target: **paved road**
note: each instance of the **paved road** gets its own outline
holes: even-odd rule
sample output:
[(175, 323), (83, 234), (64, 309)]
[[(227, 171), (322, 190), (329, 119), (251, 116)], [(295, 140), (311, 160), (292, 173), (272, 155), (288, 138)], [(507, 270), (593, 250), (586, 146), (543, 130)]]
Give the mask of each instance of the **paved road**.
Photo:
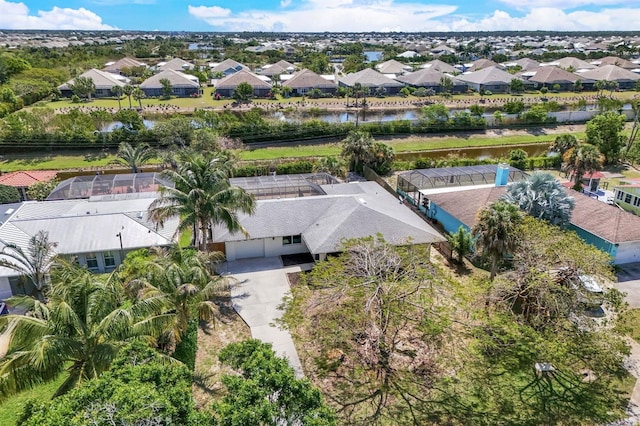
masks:
[(633, 264), (621, 265), (618, 275), (618, 282), (614, 284), (615, 288), (627, 294), (626, 299), (631, 308), (640, 308), (640, 263), (631, 263)]
[(232, 287), (231, 294), (234, 308), (251, 329), (252, 337), (272, 344), (275, 352), (280, 356), (286, 357), (299, 378), (303, 376), (301, 364), (290, 333), (286, 330), (280, 329), (274, 322), (284, 314), (279, 307), (282, 303), (284, 297), (290, 293), (290, 289), (286, 273), (301, 271), (301, 266), (283, 267), (279, 257), (262, 259), (249, 259), (230, 262), (223, 266), (221, 272), (233, 275), (240, 283)]

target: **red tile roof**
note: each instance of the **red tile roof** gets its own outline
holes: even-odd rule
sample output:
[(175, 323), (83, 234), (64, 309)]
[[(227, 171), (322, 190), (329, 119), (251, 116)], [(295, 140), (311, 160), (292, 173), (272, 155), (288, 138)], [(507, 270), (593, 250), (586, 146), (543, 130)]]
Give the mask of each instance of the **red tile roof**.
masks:
[(39, 182), (47, 182), (55, 178), (58, 171), (44, 170), (42, 171), (20, 171), (7, 173), (0, 175), (0, 184), (15, 187), (28, 187)]

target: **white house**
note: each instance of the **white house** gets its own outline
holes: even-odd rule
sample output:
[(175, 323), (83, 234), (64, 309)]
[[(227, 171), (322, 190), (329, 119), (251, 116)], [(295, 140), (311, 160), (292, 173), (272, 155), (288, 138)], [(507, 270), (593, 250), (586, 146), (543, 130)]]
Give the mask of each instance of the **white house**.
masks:
[(374, 182), (353, 182), (355, 183), (318, 185), (317, 190), (324, 194), (292, 198), (258, 199), (255, 213), (251, 215), (240, 215), (240, 221), (250, 236), (230, 232), (221, 226), (213, 229), (214, 241), (223, 242), (227, 260), (266, 257), (309, 252), (316, 260), (322, 260), (329, 254), (339, 252), (345, 239), (382, 235), (386, 241), (396, 245), (413, 244), (428, 244), (445, 240), (443, 236), (396, 198)]

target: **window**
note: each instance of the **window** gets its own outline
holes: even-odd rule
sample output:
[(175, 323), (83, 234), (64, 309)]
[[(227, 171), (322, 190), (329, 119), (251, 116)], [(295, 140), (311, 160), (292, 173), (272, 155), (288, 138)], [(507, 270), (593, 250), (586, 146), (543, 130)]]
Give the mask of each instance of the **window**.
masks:
[(113, 253), (114, 252), (105, 252), (103, 256), (104, 258), (105, 269), (110, 270), (114, 268), (115, 268), (115, 257)]
[(282, 244), (285, 245), (297, 244), (301, 244), (302, 242), (301, 234), (297, 234), (297, 235), (290, 236), (286, 236), (282, 237)]
[(89, 270), (96, 271), (98, 270), (98, 264), (96, 254), (92, 253), (85, 255), (86, 263), (87, 267)]
[(639, 207), (640, 205), (640, 197), (635, 196), (633, 201), (633, 205), (636, 207)]
[(624, 202), (628, 204), (630, 204), (632, 199), (632, 195), (630, 194), (625, 194), (625, 197)]
[(616, 199), (621, 200), (623, 199), (624, 195), (624, 193), (618, 190), (616, 194)]

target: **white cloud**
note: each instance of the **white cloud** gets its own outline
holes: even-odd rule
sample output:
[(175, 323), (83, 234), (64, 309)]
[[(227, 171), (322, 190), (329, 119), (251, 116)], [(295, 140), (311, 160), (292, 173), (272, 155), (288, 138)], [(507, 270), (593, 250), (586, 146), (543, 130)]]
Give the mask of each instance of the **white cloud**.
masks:
[(102, 19), (94, 13), (84, 8), (75, 9), (67, 8), (62, 8), (55, 6), (49, 11), (38, 10), (36, 15), (31, 15), (27, 6), (23, 3), (19, 3), (0, 0), (0, 28), (9, 29), (68, 29), (91, 30), (112, 30), (116, 28), (102, 23)]
[(287, 7), (291, 4), (292, 0), (281, 0), (280, 3), (281, 7), (285, 8), (286, 7)]
[[(585, 3), (590, 0), (567, 0), (561, 4), (555, 0), (536, 0), (536, 6), (553, 3), (550, 7), (533, 7), (521, 16), (502, 10), (497, 10), (483, 17), (471, 18), (456, 14), (457, 6), (410, 3), (396, 3), (392, 0), (308, 0), (287, 10), (248, 10), (235, 13), (228, 9), (217, 6), (189, 6), (189, 13), (196, 18), (204, 21), (218, 31), (259, 31), (314, 32), (334, 31), (341, 32), (398, 31), (406, 32), (429, 31), (507, 31), (530, 30), (565, 31), (628, 31), (637, 30), (637, 18), (640, 14), (640, 8), (629, 7), (621, 8), (610, 7), (596, 11), (577, 10), (568, 13), (563, 10), (567, 4)], [(533, 2), (524, 0), (503, 0), (522, 6)], [(281, 4), (291, 0), (281, 0)], [(614, 0), (599, 0), (605, 2)]]
[(628, 6), (635, 3), (636, 5), (640, 4), (639, 0), (565, 0), (561, 1), (555, 0), (498, 0), (502, 3), (511, 7), (519, 9), (526, 9), (545, 8), (549, 7), (562, 9), (564, 10), (577, 8), (587, 6), (602, 6), (621, 5)]
[(229, 9), (216, 6), (206, 7), (208, 6), (200, 6), (196, 7), (189, 5), (188, 10), (189, 14), (190, 14), (206, 21), (210, 20), (214, 20), (227, 17), (231, 15), (231, 10)]
[[(427, 5), (415, 3), (396, 3), (392, 0), (308, 0), (295, 8), (275, 11), (267, 10), (249, 10), (235, 13), (217, 6), (189, 6), (188, 10), (191, 15), (208, 23), (217, 30), (238, 31), (280, 31), (303, 32), (345, 31), (428, 31), (431, 27), (424, 25), (430, 20), (453, 13), (458, 7), (447, 5)], [(224, 15), (218, 13), (221, 9), (229, 12)], [(283, 0), (284, 3), (290, 0)]]
[(446, 26), (448, 31), (496, 31), (500, 30), (509, 31), (521, 30), (526, 31), (532, 30), (555, 31), (631, 31), (637, 28), (637, 16), (640, 16), (640, 9), (626, 8), (616, 8), (604, 9), (596, 12), (588, 11), (576, 11), (569, 13), (557, 8), (538, 8), (528, 11), (526, 15), (521, 17), (515, 17), (504, 11), (497, 10), (491, 15), (481, 19), (473, 21), (465, 19), (458, 19), (448, 22)]

